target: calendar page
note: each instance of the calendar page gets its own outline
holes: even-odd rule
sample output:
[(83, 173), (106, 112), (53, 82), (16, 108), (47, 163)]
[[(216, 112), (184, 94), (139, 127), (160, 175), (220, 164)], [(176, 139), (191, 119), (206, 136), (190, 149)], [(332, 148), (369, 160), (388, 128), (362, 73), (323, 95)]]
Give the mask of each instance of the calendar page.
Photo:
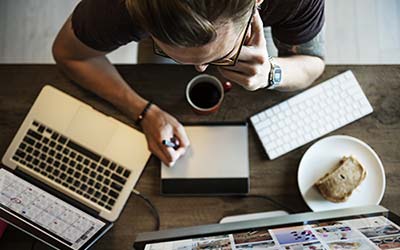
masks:
[(41, 189), (18, 177), (4, 169), (0, 169), (0, 205), (20, 215), (28, 222), (33, 225), (39, 230), (43, 231), (48, 234), (53, 238), (74, 249), (78, 249), (86, 243), (94, 235), (105, 226), (105, 223), (86, 213), (74, 207)]

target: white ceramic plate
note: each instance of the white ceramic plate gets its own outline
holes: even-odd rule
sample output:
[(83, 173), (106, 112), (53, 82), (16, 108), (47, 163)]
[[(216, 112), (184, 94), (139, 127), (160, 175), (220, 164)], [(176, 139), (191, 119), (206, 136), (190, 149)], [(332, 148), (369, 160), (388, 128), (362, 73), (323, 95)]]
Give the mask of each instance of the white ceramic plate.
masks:
[[(309, 207), (314, 211), (320, 211), (368, 205), (375, 205), (379, 204), (383, 196), (385, 188), (385, 176), (383, 166), (378, 156), (371, 147), (362, 141), (353, 137), (340, 135), (325, 138), (318, 141), (307, 150), (300, 162), (298, 173), (298, 185), (303, 198)], [(366, 169), (367, 175), (365, 179), (361, 184), (352, 194), (346, 202), (339, 203), (335, 203), (325, 200), (320, 194), (313, 184), (339, 162), (342, 156), (349, 156), (354, 155)]]

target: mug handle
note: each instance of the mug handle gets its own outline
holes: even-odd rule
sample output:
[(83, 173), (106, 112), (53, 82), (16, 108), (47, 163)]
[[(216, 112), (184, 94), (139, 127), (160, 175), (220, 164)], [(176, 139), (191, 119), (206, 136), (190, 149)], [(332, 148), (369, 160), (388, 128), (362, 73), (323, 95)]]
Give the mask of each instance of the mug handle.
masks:
[(222, 84), (223, 88), (225, 93), (230, 91), (232, 89), (232, 85), (231, 82), (227, 81), (223, 83)]

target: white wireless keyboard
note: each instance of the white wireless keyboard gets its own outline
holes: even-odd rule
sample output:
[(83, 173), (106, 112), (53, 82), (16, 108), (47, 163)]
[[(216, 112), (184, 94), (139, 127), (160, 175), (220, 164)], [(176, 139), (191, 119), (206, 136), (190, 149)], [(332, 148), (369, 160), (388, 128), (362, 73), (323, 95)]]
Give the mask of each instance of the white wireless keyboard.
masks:
[(287, 100), (256, 114), (251, 117), (251, 121), (263, 145), (266, 152), (271, 160), (276, 158), (311, 141), (350, 123), (368, 114), (372, 113), (373, 109), (352, 72), (347, 71), (305, 91)]

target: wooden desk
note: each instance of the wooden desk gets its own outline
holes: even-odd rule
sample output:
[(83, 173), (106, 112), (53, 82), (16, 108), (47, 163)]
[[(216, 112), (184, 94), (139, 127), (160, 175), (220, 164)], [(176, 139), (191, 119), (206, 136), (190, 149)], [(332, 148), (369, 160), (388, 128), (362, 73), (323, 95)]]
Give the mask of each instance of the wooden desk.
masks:
[[(373, 114), (330, 134), (347, 134), (361, 139), (373, 147), (383, 162), (386, 173), (386, 191), (382, 205), (400, 215), (400, 66), (328, 66), (318, 83), (349, 69), (353, 71), (375, 110)], [(150, 99), (183, 122), (208, 121), (243, 121), (253, 114), (295, 94), (262, 90), (254, 92), (247, 92), (236, 85), (227, 95), (219, 112), (208, 116), (198, 116), (192, 112), (184, 97), (185, 84), (197, 73), (191, 66), (163, 65), (134, 65), (117, 67), (126, 80), (144, 97)], [(43, 85), (48, 83), (88, 103), (101, 111), (127, 123), (131, 122), (109, 104), (87, 91), (72, 83), (53, 65), (0, 65), (0, 155), (2, 156)], [(162, 229), (204, 224), (215, 223), (223, 216), (248, 213), (269, 211), (279, 209), (265, 200), (254, 198), (217, 197), (189, 198), (169, 198), (160, 196), (160, 172), (159, 161), (153, 157), (149, 161), (136, 188), (152, 200), (160, 212)], [(297, 166), (303, 154), (312, 144), (308, 144), (273, 161), (269, 161), (253, 129), (250, 125), (249, 130), (249, 145), (251, 173), (251, 194), (268, 195), (300, 212), (309, 210), (299, 194), (297, 183)], [(153, 230), (155, 221), (146, 205), (140, 199), (131, 196), (120, 218), (110, 232), (98, 242), (94, 249), (131, 249), (136, 233)], [(0, 249), (30, 249), (33, 239), (27, 235), (13, 228), (9, 228), (0, 242)], [(34, 249), (49, 249), (44, 244), (37, 244)]]

